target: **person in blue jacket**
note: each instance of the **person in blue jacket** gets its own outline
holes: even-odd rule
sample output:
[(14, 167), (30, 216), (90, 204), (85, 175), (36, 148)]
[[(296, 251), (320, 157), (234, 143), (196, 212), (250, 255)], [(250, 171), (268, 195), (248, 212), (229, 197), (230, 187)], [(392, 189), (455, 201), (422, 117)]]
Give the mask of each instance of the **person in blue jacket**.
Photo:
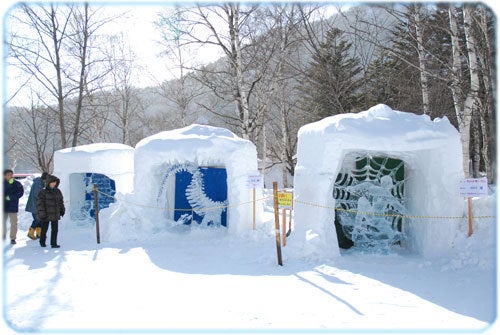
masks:
[(19, 199), (24, 195), (24, 189), (22, 185), (19, 181), (15, 180), (13, 171), (7, 168), (4, 172), (4, 210), (3, 208), (4, 215), (2, 235), (4, 241), (6, 238), (7, 225), (6, 223), (8, 218), (10, 221), (10, 236), (11, 244), (16, 244), (17, 226), (18, 219), (17, 215), (19, 208)]
[(45, 180), (48, 174), (47, 172), (43, 172), (41, 176), (33, 179), (33, 181), (28, 198), (25, 209), (25, 211), (32, 213), (33, 220), (28, 233), (28, 237), (33, 240), (40, 238), (41, 232), (41, 226), (40, 221), (36, 218), (37, 208), (37, 200), (39, 192), (45, 187)]

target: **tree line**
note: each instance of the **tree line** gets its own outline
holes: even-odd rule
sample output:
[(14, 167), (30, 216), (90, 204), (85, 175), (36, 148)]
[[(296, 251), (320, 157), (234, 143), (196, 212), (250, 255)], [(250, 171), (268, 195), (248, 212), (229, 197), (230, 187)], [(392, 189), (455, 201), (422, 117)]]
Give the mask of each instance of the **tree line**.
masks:
[[(135, 55), (125, 36), (100, 33), (120, 14), (112, 15), (107, 7), (94, 8), (88, 4), (21, 4), (9, 13), (7, 34), (8, 66), (19, 70), (19, 92), (30, 92), (31, 104), (27, 106), (8, 106), (7, 134), (5, 152), (11, 162), (28, 159), (34, 167), (48, 171), (52, 168), (54, 150), (94, 142), (117, 142), (134, 145), (141, 139), (157, 132), (181, 127), (194, 122), (223, 126), (256, 143), (263, 171), (275, 164), (282, 164), (284, 184), (294, 171), (298, 129), (303, 125), (331, 115), (365, 110), (381, 102), (394, 109), (428, 115), (432, 118), (447, 116), (461, 134), (465, 174), (477, 177), (484, 173), (493, 183), (495, 167), (495, 84), (494, 13), (482, 4), (427, 4), (411, 3), (338, 7), (332, 15), (332, 5), (300, 3), (245, 4), (230, 3), (181, 5), (157, 9), (155, 27), (162, 35), (158, 51), (176, 72), (176, 78), (148, 88), (136, 88), (132, 75), (141, 71), (135, 62)], [(218, 50), (223, 57), (209, 65), (199, 61), (204, 57), (196, 52), (210, 46)]]

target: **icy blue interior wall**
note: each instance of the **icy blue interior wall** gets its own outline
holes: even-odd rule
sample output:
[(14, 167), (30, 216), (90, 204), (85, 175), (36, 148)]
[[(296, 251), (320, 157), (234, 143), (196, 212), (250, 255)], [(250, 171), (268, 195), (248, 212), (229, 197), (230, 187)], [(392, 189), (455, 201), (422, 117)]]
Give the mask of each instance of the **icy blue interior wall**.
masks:
[(95, 173), (78, 173), (70, 175), (70, 191), (73, 196), (71, 215), (71, 219), (82, 220), (90, 218), (95, 218), (94, 197), (94, 193), (93, 189), (95, 184), (97, 185), (98, 193), (98, 202), (99, 210), (109, 207), (110, 204), (115, 202), (116, 185), (114, 180), (103, 174)]
[(99, 210), (109, 207), (110, 204), (115, 202), (114, 196), (116, 191), (115, 181), (105, 175), (101, 174), (93, 173), (86, 173), (84, 180), (87, 190), (85, 200), (85, 210), (88, 210), (90, 217), (95, 218), (94, 197), (94, 191), (93, 193), (94, 184), (96, 184), (99, 192), (98, 195), (98, 202)]
[(227, 171), (225, 167), (212, 167), (200, 166), (190, 162), (179, 164), (168, 166), (161, 170), (162, 177), (157, 198), (157, 205), (160, 207), (170, 209), (166, 212), (173, 214), (167, 218), (183, 224), (190, 224), (194, 222), (206, 226), (227, 226), (228, 182)]
[(227, 176), (226, 169), (222, 168), (206, 167), (199, 167), (192, 173), (186, 170), (178, 171), (175, 175), (175, 204), (174, 221), (181, 219), (185, 224), (195, 223), (208, 225), (218, 225), (227, 226), (227, 212), (225, 205), (227, 202)]

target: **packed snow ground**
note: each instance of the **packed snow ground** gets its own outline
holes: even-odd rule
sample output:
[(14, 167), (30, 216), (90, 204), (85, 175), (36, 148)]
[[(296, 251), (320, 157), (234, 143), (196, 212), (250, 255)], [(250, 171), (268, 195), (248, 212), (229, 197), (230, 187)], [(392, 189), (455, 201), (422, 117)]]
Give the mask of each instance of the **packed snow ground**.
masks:
[[(403, 251), (391, 254), (368, 254), (358, 251), (347, 251), (339, 258), (303, 258), (294, 246), (292, 233), (283, 249), (283, 267), (277, 264), (272, 207), (271, 198), (265, 203), (266, 224), (259, 229), (237, 236), (228, 234), (225, 228), (189, 228), (181, 226), (174, 230), (160, 231), (148, 237), (138, 236), (135, 226), (112, 234), (123, 234), (122, 242), (112, 242), (102, 237), (98, 245), (93, 223), (72, 222), (65, 218), (60, 223), (59, 241), (61, 249), (41, 248), (38, 243), (25, 237), (32, 217), (21, 209), (17, 245), (4, 245), (3, 288), (3, 322), (1, 334), (40, 332), (48, 333), (149, 332), (282, 332), (286, 333), (307, 332), (446, 332), (493, 332), (496, 316), (496, 291), (495, 218), (475, 220), (475, 233), (470, 237), (466, 236), (466, 221), (455, 237), (455, 249), (449, 258), (430, 259)], [(474, 200), (475, 216), (494, 216), (494, 195)], [(29, 178), (24, 182), (27, 195), (30, 184)], [(26, 195), (20, 202), (23, 209)]]

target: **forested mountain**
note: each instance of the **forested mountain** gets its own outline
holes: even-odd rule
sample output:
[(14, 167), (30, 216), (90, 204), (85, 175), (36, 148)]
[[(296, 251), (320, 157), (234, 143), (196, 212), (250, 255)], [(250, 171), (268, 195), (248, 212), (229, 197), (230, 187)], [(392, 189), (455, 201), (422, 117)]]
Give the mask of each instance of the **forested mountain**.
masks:
[[(285, 177), (293, 173), (298, 129), (303, 125), (330, 115), (361, 111), (381, 102), (394, 109), (437, 117), (447, 116), (461, 133), (464, 144), (464, 168), (469, 171), (469, 156), (475, 173), (484, 172), (493, 181), (495, 141), (493, 88), (496, 84), (493, 13), (481, 4), (469, 4), (462, 6), (410, 4), (366, 5), (344, 8), (332, 15), (331, 6), (295, 3), (285, 4), (222, 4), (198, 5), (159, 9), (156, 28), (162, 31), (165, 62), (171, 62), (179, 71), (178, 78), (153, 87), (141, 88), (134, 85), (132, 73), (139, 70), (134, 67), (133, 53), (119, 37), (105, 40), (98, 33), (111, 17), (88, 5), (64, 4), (22, 5), (8, 17), (18, 28), (7, 31), (8, 65), (21, 69), (32, 86), (32, 105), (19, 107), (8, 105), (5, 146), (8, 164), (27, 170), (51, 170), (54, 151), (65, 147), (98, 142), (118, 142), (134, 146), (140, 139), (158, 132), (196, 123), (225, 127), (255, 143), (266, 168), (283, 162)], [(224, 56), (214, 63), (201, 65), (188, 61), (192, 45), (211, 45), (219, 48)]]

